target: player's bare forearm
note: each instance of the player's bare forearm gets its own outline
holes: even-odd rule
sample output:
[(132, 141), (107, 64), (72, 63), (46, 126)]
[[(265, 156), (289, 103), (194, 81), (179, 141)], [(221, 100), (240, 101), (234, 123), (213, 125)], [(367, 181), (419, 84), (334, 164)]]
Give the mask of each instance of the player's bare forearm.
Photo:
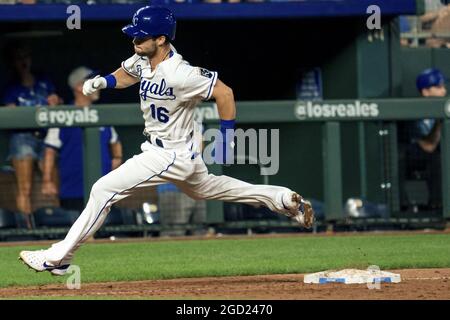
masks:
[(217, 105), (220, 119), (225, 120), (232, 120), (236, 118), (236, 110), (233, 91), (230, 87), (226, 86), (223, 82), (218, 79), (214, 87), (212, 96), (215, 98)]
[(116, 79), (117, 83), (115, 88), (118, 89), (126, 88), (139, 82), (139, 78), (135, 77), (134, 77), (129, 74), (121, 67), (116, 70), (116, 71), (112, 73)]

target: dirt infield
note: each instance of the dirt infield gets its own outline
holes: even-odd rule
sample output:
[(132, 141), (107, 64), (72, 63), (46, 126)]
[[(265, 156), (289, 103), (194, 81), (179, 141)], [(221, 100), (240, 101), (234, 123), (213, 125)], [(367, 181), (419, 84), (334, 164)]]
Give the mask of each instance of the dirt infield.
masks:
[(179, 299), (272, 299), (294, 300), (301, 299), (364, 299), (422, 299), (450, 299), (450, 269), (405, 269), (407, 270), (391, 270), (401, 274), (402, 282), (398, 284), (382, 284), (380, 289), (369, 290), (366, 285), (325, 284), (319, 285), (309, 285), (303, 283), (303, 275), (296, 274), (206, 278), (196, 278), (146, 281), (97, 283), (83, 284), (80, 290), (68, 290), (62, 285), (48, 285), (36, 287), (6, 288), (0, 289), (0, 298), (45, 297), (107, 297), (118, 298)]

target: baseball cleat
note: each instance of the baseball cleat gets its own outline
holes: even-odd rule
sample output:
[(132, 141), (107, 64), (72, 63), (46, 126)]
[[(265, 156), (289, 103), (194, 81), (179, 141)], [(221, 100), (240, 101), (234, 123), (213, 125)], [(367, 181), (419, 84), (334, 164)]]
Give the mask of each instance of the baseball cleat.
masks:
[[(313, 226), (315, 219), (315, 214), (310, 201), (304, 199), (298, 195), (300, 197), (299, 214), (295, 217), (297, 221), (302, 224), (303, 224), (304, 227), (309, 229)], [(302, 221), (298, 220), (302, 217)]]
[(57, 276), (61, 276), (65, 275), (70, 266), (70, 264), (66, 264), (66, 265), (59, 266), (57, 267), (53, 267), (53, 269), (49, 270), (52, 275)]
[(310, 202), (304, 199), (299, 194), (294, 192), (290, 197), (289, 206), (283, 205), (289, 211), (285, 214), (296, 221), (302, 226), (306, 228), (311, 228), (314, 222), (314, 211)]
[(51, 263), (47, 262), (44, 254), (44, 250), (39, 250), (35, 251), (21, 251), (19, 255), (19, 260), (22, 260), (24, 264), (28, 266), (29, 268), (34, 270), (37, 272), (49, 271), (53, 275), (61, 276), (65, 274), (70, 265), (55, 266)]

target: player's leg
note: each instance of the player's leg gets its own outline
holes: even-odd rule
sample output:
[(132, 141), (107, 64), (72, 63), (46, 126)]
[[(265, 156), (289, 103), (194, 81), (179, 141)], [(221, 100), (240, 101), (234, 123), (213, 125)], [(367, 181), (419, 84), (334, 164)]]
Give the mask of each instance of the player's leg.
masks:
[(261, 205), (268, 207), (271, 210), (288, 216), (294, 218), (304, 226), (311, 227), (314, 217), (311, 205), (295, 192), (285, 187), (270, 185), (255, 185), (230, 177), (224, 175), (218, 176), (212, 174), (208, 174), (205, 164), (197, 162), (197, 167), (193, 174), (184, 182), (179, 185), (184, 192), (196, 199), (220, 200), (230, 202), (235, 202), (248, 204), (256, 206)]
[[(126, 161), (123, 165), (99, 179), (92, 187), (89, 199), (87, 204), (80, 216), (71, 228), (64, 240), (60, 241), (44, 252), (46, 262), (55, 266), (62, 266), (70, 264), (74, 253), (78, 247), (95, 233), (103, 223), (112, 205), (116, 202), (132, 194), (135, 189), (139, 187), (149, 186), (159, 184), (164, 182), (163, 177), (175, 164), (176, 157), (175, 154), (159, 150), (154, 150), (141, 153)], [(26, 257), (24, 258), (21, 253), (22, 258), (26, 263)], [(41, 269), (46, 269), (41, 266)]]

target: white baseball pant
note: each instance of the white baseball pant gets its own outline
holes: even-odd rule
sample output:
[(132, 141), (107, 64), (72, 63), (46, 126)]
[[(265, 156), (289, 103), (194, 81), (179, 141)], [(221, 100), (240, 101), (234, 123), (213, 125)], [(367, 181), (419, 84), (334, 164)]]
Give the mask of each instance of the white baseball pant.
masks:
[(207, 168), (201, 157), (191, 160), (192, 152), (186, 147), (174, 149), (165, 149), (146, 142), (141, 147), (143, 152), (131, 158), (115, 170), (102, 177), (93, 185), (87, 205), (66, 236), (65, 239), (52, 245), (46, 252), (47, 261), (57, 266), (70, 263), (77, 248), (100, 228), (114, 203), (131, 195), (136, 188), (152, 186), (169, 182), (174, 183), (184, 192), (195, 199), (210, 199), (244, 203), (252, 205), (263, 205), (276, 212), (286, 213), (282, 200), (282, 196), (293, 191), (284, 187), (265, 185), (254, 185), (224, 175), (218, 176), (208, 173)]

